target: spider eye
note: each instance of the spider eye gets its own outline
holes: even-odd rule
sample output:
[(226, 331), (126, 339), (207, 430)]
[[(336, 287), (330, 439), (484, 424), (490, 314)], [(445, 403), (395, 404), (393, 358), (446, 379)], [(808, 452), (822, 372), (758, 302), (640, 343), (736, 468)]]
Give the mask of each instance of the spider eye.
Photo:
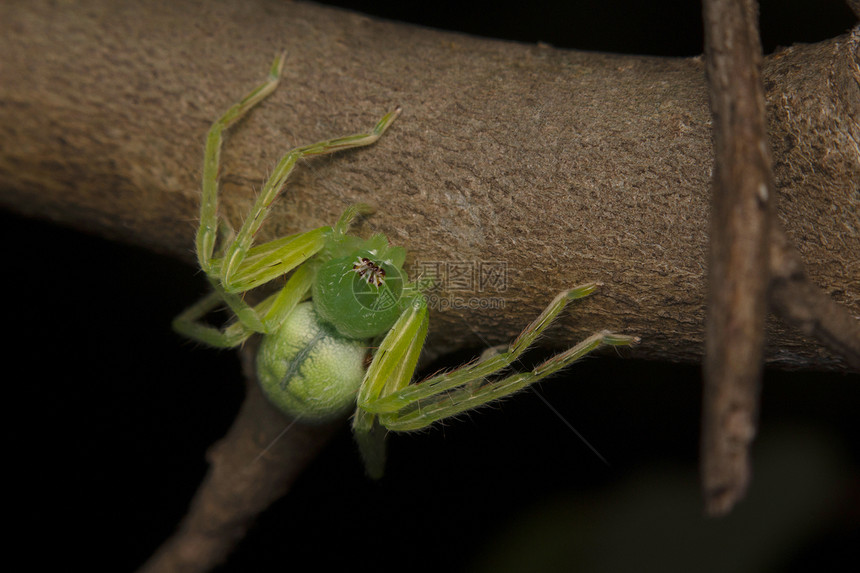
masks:
[(377, 287), (381, 287), (385, 281), (386, 272), (381, 265), (366, 257), (359, 257), (357, 262), (353, 265), (353, 269), (364, 281)]

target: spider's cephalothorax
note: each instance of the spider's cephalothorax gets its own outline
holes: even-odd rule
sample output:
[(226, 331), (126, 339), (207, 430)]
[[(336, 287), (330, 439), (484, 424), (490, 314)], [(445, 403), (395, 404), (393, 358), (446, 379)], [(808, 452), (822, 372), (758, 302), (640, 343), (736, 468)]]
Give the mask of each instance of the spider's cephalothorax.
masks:
[[(370, 132), (320, 142), (288, 151), (276, 166), (240, 230), (216, 251), (216, 239), (224, 228), (218, 213), (218, 174), (222, 132), (272, 92), (278, 84), (284, 56), (275, 59), (268, 80), (227, 111), (208, 131), (204, 161), (200, 224), (196, 240), (198, 262), (213, 286), (213, 292), (175, 318), (174, 327), (189, 337), (216, 347), (235, 347), (254, 334), (263, 335), (257, 357), (257, 377), (268, 399), (285, 413), (306, 423), (322, 423), (354, 410), (352, 426), (369, 474), (377, 478), (383, 473), (385, 432), (415, 430), (510, 394), (548, 376), (602, 345), (630, 345), (638, 339), (603, 330), (527, 372), (505, 372), (554, 320), (569, 301), (589, 295), (598, 283), (587, 283), (560, 293), (505, 351), (489, 354), (461, 368), (431, 377), (416, 385), (411, 382), (429, 325), (427, 302), (416, 284), (404, 278), (405, 249), (391, 245), (382, 233), (365, 240), (347, 233), (355, 216), (370, 209), (363, 205), (349, 206), (334, 226), (326, 226), (254, 246), (254, 238), (299, 158), (374, 144), (400, 113), (398, 108), (384, 116)], [(245, 302), (244, 293), (288, 274), (284, 287), (254, 306)], [(203, 322), (206, 314), (225, 303), (236, 317), (220, 330)]]

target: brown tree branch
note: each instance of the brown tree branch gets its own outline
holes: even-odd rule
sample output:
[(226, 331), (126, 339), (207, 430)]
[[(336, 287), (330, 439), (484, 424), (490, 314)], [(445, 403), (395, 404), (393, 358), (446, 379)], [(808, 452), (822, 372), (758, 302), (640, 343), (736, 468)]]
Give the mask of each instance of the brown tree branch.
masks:
[[(7, 54), (0, 71), (0, 205), (191, 259), (203, 138), (210, 122), (261, 76), (274, 52), (289, 50), (283, 86), (232, 133), (225, 148), (223, 213), (235, 224), (244, 215), (263, 176), (288, 146), (367, 128), (396, 102), (406, 110), (387, 136), (374, 147), (310, 161), (298, 170), (262, 234), (264, 239), (332, 222), (347, 203), (369, 200), (382, 207), (361, 232), (381, 231), (410, 252), (414, 263), (503, 261), (507, 266), (506, 291), (443, 292), (446, 298), (497, 297), (505, 302), (504, 312), (489, 313), (477, 307), (434, 309), (429, 347), (440, 352), (478, 339), (466, 324), (492, 343), (509, 340), (554, 293), (580, 280), (601, 280), (608, 286), (566, 318), (558, 343), (580, 338), (599, 326), (642, 335), (637, 356), (688, 361), (700, 359), (704, 317), (704, 268), (712, 146), (702, 61), (593, 54), (473, 38), (373, 20), (354, 14), (299, 3), (211, 4), (202, 12), (190, 1), (120, 5), (96, 0), (83, 9), (47, 2), (9, 3), (0, 7), (0, 52)], [(857, 201), (853, 186), (860, 175), (856, 145), (841, 135), (860, 99), (856, 85), (841, 84), (839, 98), (830, 98), (831, 76), (843, 74), (852, 63), (843, 39), (787, 49), (764, 63), (778, 189), (791, 199), (780, 202), (780, 220), (805, 261), (813, 261), (809, 276), (855, 314), (860, 313), (857, 268), (844, 264), (860, 247), (860, 237), (850, 233)], [(792, 329), (770, 324), (766, 357), (772, 364), (841, 369), (844, 362)], [(228, 40), (212, 32), (233, 21)]]
[(246, 396), (241, 409), (228, 434), (210, 449), (207, 456), (210, 468), (177, 532), (155, 553), (138, 572), (143, 573), (194, 573), (208, 571), (224, 561), (244, 535), (255, 518), (273, 502), (286, 493), (292, 484), (340, 425), (310, 426), (290, 422), (266, 400), (259, 388), (254, 370), (256, 344), (252, 342), (242, 348), (241, 354), (246, 382)]

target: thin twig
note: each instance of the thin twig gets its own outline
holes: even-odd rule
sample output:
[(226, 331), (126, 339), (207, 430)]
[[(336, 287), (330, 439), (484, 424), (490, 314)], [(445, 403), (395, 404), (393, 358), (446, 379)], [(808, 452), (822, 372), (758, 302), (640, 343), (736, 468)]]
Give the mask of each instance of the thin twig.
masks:
[(771, 281), (769, 299), (772, 310), (783, 319), (799, 328), (804, 334), (815, 337), (844, 359), (854, 369), (860, 371), (860, 317), (852, 317), (848, 310), (829, 297), (823, 290), (809, 281), (804, 271), (802, 262), (782, 231), (775, 227), (772, 231), (770, 251), (770, 263)]
[(756, 24), (756, 3), (752, 0), (705, 0), (704, 5), (706, 66), (714, 127), (715, 161), (711, 221), (708, 312), (707, 316), (702, 448), (701, 466), (706, 510), (711, 515), (725, 514), (743, 496), (750, 479), (749, 447), (755, 435), (760, 376), (763, 362), (764, 325), (768, 282), (768, 237), (772, 218), (774, 186), (766, 135), (764, 93), (760, 73), (762, 54)]

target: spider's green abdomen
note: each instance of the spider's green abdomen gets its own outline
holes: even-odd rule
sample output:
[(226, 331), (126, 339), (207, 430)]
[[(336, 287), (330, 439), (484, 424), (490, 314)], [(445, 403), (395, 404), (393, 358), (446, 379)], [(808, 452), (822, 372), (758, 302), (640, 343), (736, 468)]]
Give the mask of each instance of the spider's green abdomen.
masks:
[(388, 331), (402, 312), (400, 301), (403, 290), (403, 282), (400, 269), (389, 260), (381, 260), (371, 251), (358, 250), (351, 255), (331, 260), (321, 267), (314, 282), (312, 297), (317, 311), (322, 319), (332, 324), (342, 335), (352, 338), (372, 338)]
[(344, 337), (322, 322), (309, 301), (296, 306), (278, 332), (264, 337), (257, 356), (258, 379), (264, 392), (272, 403), (286, 413), (307, 422), (325, 422), (346, 414), (354, 406), (356, 393), (362, 382), (365, 372), (364, 362), (369, 342)]

